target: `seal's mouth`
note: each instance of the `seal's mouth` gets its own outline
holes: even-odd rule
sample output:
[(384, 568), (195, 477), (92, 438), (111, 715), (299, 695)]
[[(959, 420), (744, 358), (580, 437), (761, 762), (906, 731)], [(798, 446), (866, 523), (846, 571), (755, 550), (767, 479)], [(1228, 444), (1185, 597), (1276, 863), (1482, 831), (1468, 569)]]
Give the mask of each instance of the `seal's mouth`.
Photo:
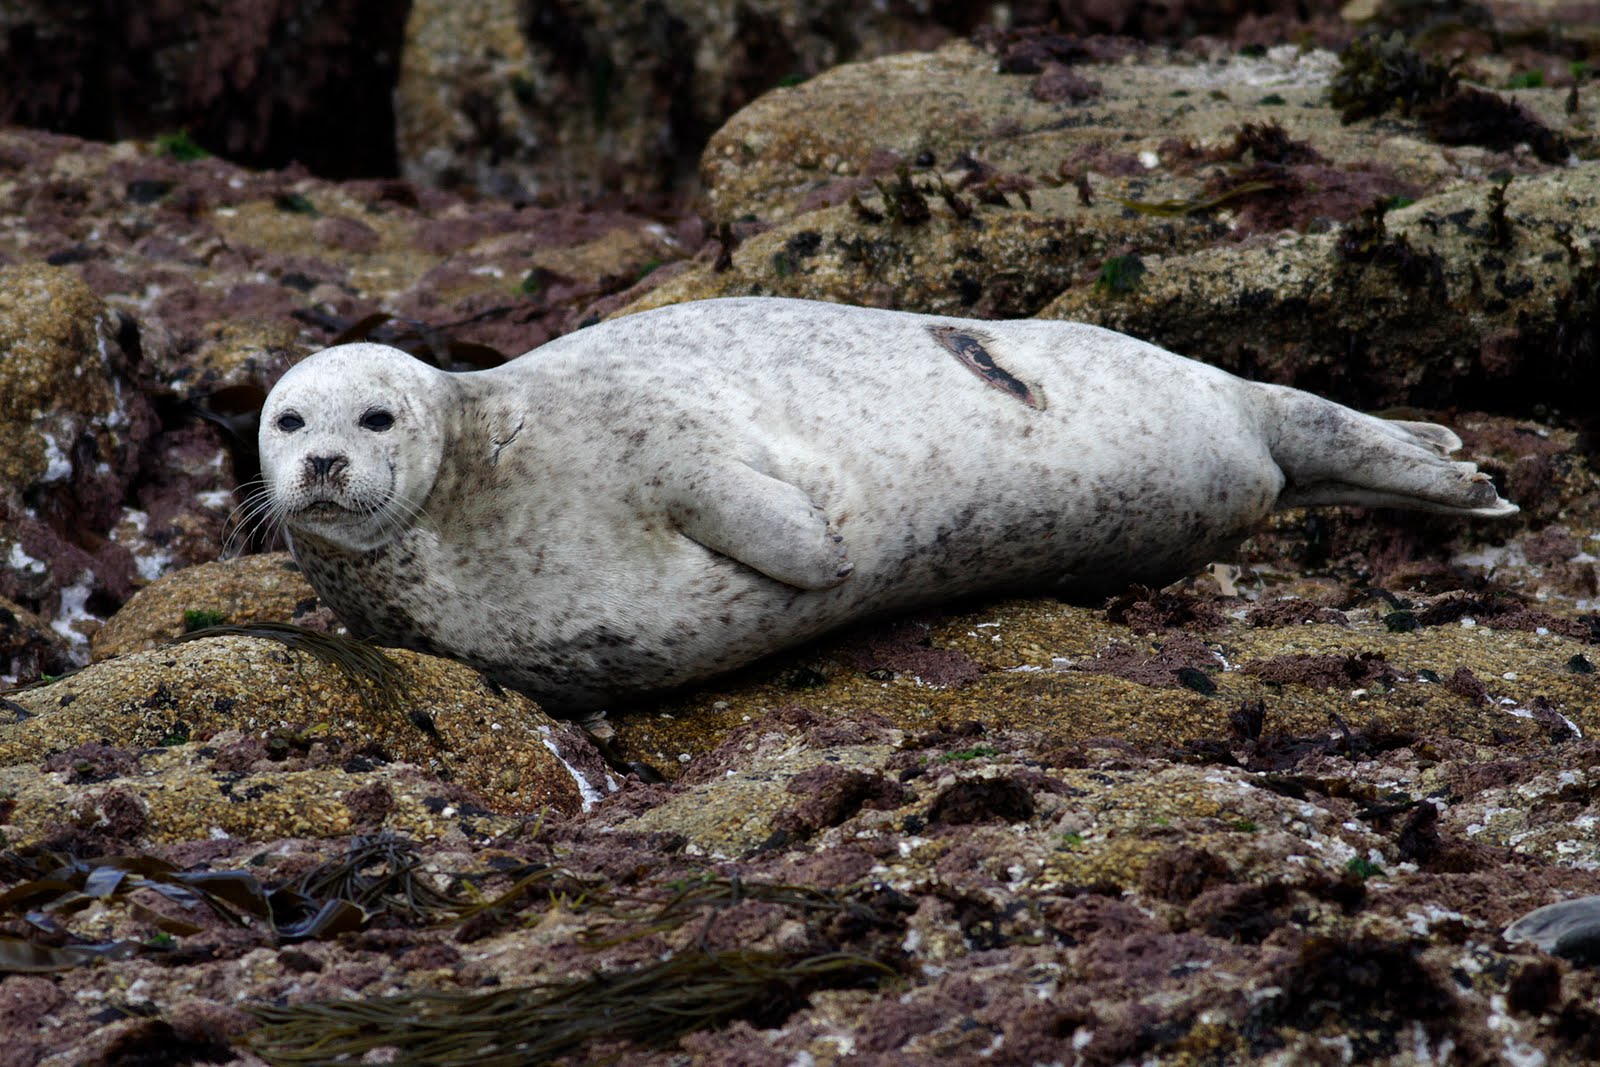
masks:
[(353, 514), (350, 509), (344, 507), (332, 501), (323, 500), (311, 503), (302, 508), (296, 513), (297, 517), (324, 520), (335, 520), (348, 517)]

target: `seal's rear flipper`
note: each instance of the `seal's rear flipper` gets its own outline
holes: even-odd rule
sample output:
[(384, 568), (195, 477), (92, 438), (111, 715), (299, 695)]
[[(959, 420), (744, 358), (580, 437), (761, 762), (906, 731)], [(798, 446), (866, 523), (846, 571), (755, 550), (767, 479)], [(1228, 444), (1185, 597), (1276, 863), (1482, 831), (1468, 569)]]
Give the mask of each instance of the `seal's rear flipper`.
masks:
[(1262, 386), (1272, 396), (1276, 412), (1267, 427), (1272, 455), (1286, 478), (1277, 506), (1281, 508), (1329, 504), (1394, 507), (1480, 517), (1502, 517), (1517, 513), (1519, 507), (1501, 497), (1490, 479), (1473, 464), (1447, 458), (1462, 442), (1452, 431), (1436, 424), (1381, 420), (1300, 391), (1279, 386)]
[(1432, 450), (1438, 456), (1445, 457), (1462, 448), (1462, 441), (1454, 432), (1439, 424), (1413, 421), (1391, 420), (1380, 420), (1388, 428), (1400, 431), (1413, 440)]
[(1518, 506), (1500, 497), (1488, 476), (1476, 471), (1473, 464), (1453, 464), (1449, 467), (1465, 467), (1469, 473), (1440, 477), (1437, 485), (1427, 497), (1419, 493), (1391, 492), (1347, 483), (1327, 482), (1306, 486), (1287, 486), (1278, 499), (1277, 508), (1284, 508), (1337, 504), (1377, 507), (1388, 507), (1490, 518), (1510, 516), (1520, 511)]
[(849, 577), (854, 567), (847, 560), (843, 538), (831, 528), (827, 515), (798, 486), (767, 476), (740, 462), (715, 462), (683, 475), (667, 510), (682, 533), (703, 546), (738, 561), (778, 581), (807, 591), (836, 587)]

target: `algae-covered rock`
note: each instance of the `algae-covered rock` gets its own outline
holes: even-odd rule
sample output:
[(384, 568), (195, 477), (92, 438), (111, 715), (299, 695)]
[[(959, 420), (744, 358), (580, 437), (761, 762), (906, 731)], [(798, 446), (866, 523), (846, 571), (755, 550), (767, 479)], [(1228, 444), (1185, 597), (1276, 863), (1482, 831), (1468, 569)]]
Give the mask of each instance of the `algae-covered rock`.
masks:
[[(261, 739), (282, 735), (341, 745), (378, 761), (410, 763), (463, 787), (479, 804), (507, 813), (530, 813), (546, 807), (576, 811), (601, 783), (582, 782), (562, 758), (559, 746), (574, 744), (568, 733), (524, 697), (494, 688), (476, 672), (452, 662), (405, 651), (367, 651), (365, 658), (334, 663), (340, 646), (308, 653), (304, 636), (293, 644), (257, 637), (209, 637), (98, 663), (55, 683), (13, 693), (9, 706), (19, 713), (17, 720), (0, 726), (0, 765), (37, 762), (49, 755), (91, 743), (140, 748), (203, 740), (228, 730)], [(572, 750), (568, 758), (586, 762), (583, 754)]]
[(323, 839), (384, 830), (425, 839), (459, 833), (478, 839), (514, 830), (521, 821), (512, 814), (498, 814), (479, 807), (470, 788), (450, 784), (410, 763), (339, 759), (337, 745), (315, 744), (298, 758), (227, 731), (208, 744), (192, 743), (125, 751), (133, 765), (118, 773), (96, 773), (80, 745), (41, 766), (24, 764), (0, 767), (0, 796), (5, 796), (8, 812), (0, 827), (8, 848), (59, 847), (70, 842), (93, 842), (103, 849), (138, 849), (198, 840), (275, 841), (285, 837)]
[(1542, 174), (1455, 188), (1383, 214), (1371, 213), (1334, 233), (1287, 236), (1246, 246), (1142, 257), (1145, 273), (1135, 291), (1118, 297), (1084, 286), (1066, 292), (1039, 313), (1041, 317), (1089, 321), (1146, 338), (1249, 376), (1292, 384), (1367, 406), (1568, 407), (1575, 392), (1592, 388), (1600, 290), (1600, 253), (1586, 235), (1600, 231), (1600, 161)]
[(84, 607), (90, 596), (120, 601), (131, 591), (136, 564), (126, 548), (108, 539), (138, 471), (144, 445), (155, 429), (150, 402), (141, 392), (129, 361), (114, 339), (118, 327), (111, 313), (89, 287), (68, 270), (34, 264), (0, 268), (0, 442), (0, 552), (0, 594), (49, 619), (70, 643), (73, 658), (82, 659), (94, 621)]
[(1410, 628), (1398, 627), (1386, 605), (1353, 611), (1341, 621), (1262, 627), (1245, 621), (1246, 605), (1224, 602), (1215, 627), (1182, 624), (1149, 632), (1109, 623), (1102, 612), (1046, 601), (1021, 601), (902, 628), (891, 641), (873, 637), (872, 630), (792, 653), (618, 722), (618, 742), (628, 752), (670, 774), (715, 747), (729, 731), (780, 709), (801, 709), (818, 716), (868, 711), (904, 731), (931, 731), (940, 725), (975, 722), (990, 730), (1025, 729), (1066, 744), (1111, 736), (1140, 745), (1181, 745), (1192, 738), (1226, 736), (1239, 709), (1261, 707), (1276, 729), (1301, 734), (1338, 728), (1397, 729), (1487, 743), (1500, 739), (1542, 737), (1552, 730), (1585, 737), (1600, 728), (1600, 680), (1572, 664), (1593, 652), (1589, 624), (1537, 611), (1491, 618), (1495, 605), (1457, 596), (1398, 609)]
[(93, 659), (100, 660), (155, 648), (185, 633), (210, 626), (261, 621), (296, 622), (318, 610), (321, 602), (287, 552), (276, 552), (208, 563), (174, 572), (140, 590), (97, 632), (92, 645)]
[(928, 45), (972, 26), (990, 4), (955, 4), (925, 11), (827, 0), (778, 0), (712, 5), (675, 0), (647, 5), (584, 2), (527, 6), (499, 0), (466, 5), (420, 0), (410, 8), (396, 102), (398, 139), (406, 175), (429, 184), (471, 188), (498, 195), (581, 197), (660, 194), (678, 186), (708, 136), (729, 114), (775, 84), (802, 79), (848, 59)]
[(806, 297), (945, 314), (1069, 318), (1103, 324), (1252, 376), (1306, 387), (1358, 405), (1531, 407), (1591, 387), (1599, 264), (1588, 237), (1598, 226), (1594, 162), (1578, 163), (1573, 150), (1592, 155), (1591, 141), (1553, 87), (1496, 94), (1462, 84), (1460, 98), (1494, 103), (1566, 147), (1558, 160), (1497, 129), (1444, 134), (1420, 120), (1369, 117), (1345, 124), (1328, 97), (1342, 60), (1329, 52), (1279, 47), (1257, 55), (1209, 56), (1048, 37), (1022, 40), (1032, 51), (993, 54), (961, 41), (938, 50), (841, 66), (803, 85), (771, 91), (737, 114), (713, 137), (702, 160), (707, 203), (721, 243), (623, 310), (623, 314), (692, 298), (756, 294)]

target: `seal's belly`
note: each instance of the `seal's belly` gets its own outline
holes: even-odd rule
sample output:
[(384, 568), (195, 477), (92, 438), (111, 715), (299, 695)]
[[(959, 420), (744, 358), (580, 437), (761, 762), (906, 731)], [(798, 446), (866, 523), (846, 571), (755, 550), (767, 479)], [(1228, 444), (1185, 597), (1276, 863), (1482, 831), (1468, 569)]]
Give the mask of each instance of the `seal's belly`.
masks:
[[(866, 453), (814, 474), (832, 495), (817, 501), (838, 517), (856, 572), (836, 589), (802, 592), (691, 541), (659, 516), (624, 524), (604, 501), (589, 501), (600, 513), (586, 516), (575, 503), (555, 528), (500, 529), (488, 543), (456, 544), (417, 531), (362, 559), (358, 586), (356, 567), (302, 553), (306, 576), (353, 631), (381, 642), (460, 659), (557, 710), (608, 703), (620, 696), (690, 683), (853, 621), (981, 594), (1022, 590), (1088, 597), (1124, 585), (1130, 575), (1178, 577), (1224, 552), (1269, 510), (1278, 488), (1249, 457), (1232, 467), (1207, 456), (1226, 488), (1198, 484), (1172, 472), (1118, 466), (1087, 475), (1061, 463), (1017, 457), (985, 479), (968, 469), (969, 455), (960, 449), (913, 467), (921, 480), (904, 481), (904, 457)], [(1210, 495), (1230, 493), (1235, 506), (1218, 509)]]

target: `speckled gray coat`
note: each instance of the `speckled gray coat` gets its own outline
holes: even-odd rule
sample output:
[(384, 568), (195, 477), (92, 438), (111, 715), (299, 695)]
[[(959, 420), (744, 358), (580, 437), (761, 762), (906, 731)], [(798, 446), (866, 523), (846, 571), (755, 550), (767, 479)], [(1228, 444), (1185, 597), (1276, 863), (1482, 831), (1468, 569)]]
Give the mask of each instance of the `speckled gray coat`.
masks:
[(980, 322), (789, 300), (749, 298), (681, 304), (579, 330), (497, 369), (451, 376), (380, 345), (343, 345), (301, 363), (272, 391), (263, 414), (261, 452), (273, 506), (311, 583), (357, 634), (462, 659), (559, 710), (590, 707), (704, 678), (854, 619), (978, 593), (1024, 590), (1080, 597), (1181, 576), (1227, 553), (1274, 507), (1306, 503), (1378, 503), (1489, 515), (1515, 511), (1472, 466), (1442, 458), (1460, 442), (1441, 426), (1379, 421), (1297, 391), (1252, 383), (1096, 326), (1046, 321)]

